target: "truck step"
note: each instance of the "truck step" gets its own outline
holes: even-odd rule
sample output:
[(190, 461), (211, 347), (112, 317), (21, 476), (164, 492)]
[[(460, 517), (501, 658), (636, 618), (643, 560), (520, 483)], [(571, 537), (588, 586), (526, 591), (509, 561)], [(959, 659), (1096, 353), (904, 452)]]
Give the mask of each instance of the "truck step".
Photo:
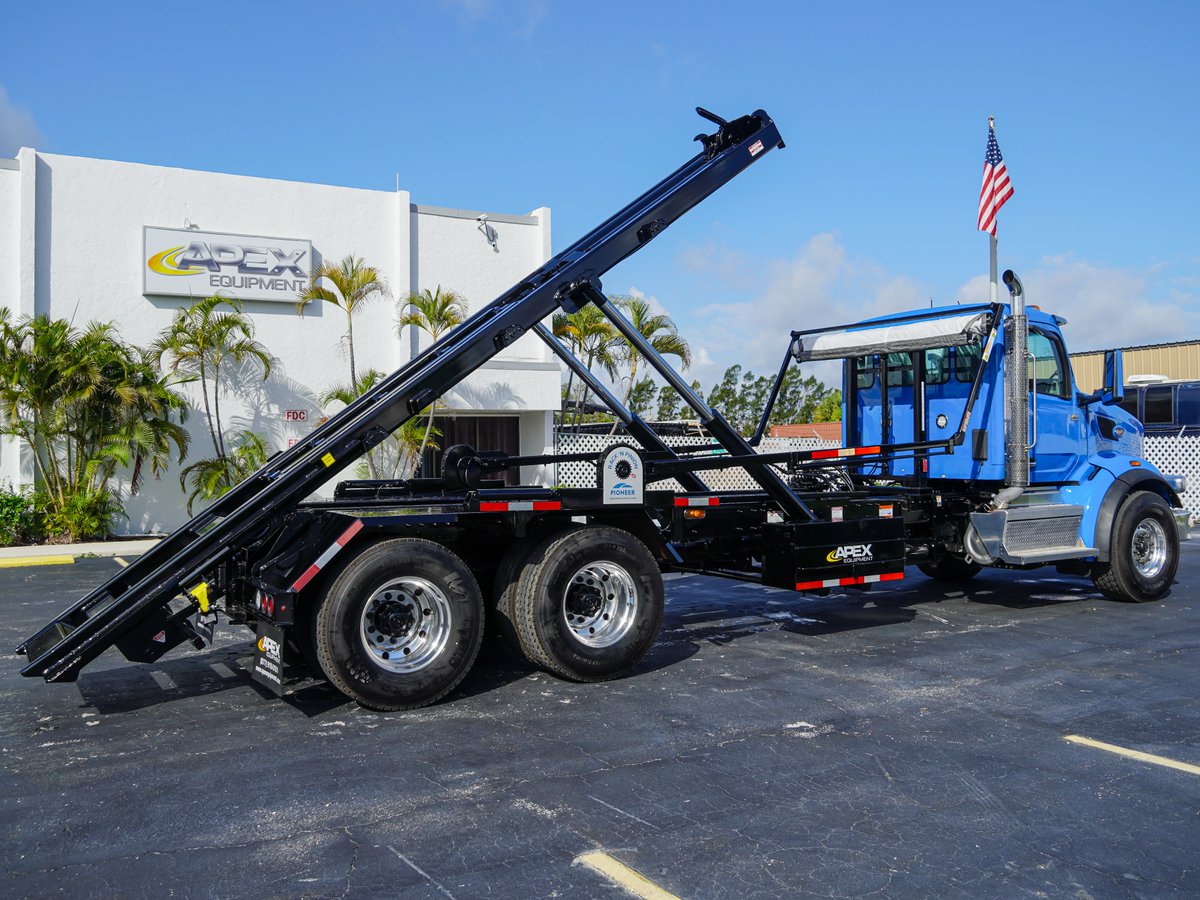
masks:
[(1007, 563), (1019, 565), (1035, 564), (1094, 556), (1098, 550), (1085, 545), (1078, 534), (1084, 511), (1083, 506), (1060, 503), (1043, 503), (987, 512), (971, 514), (971, 521), (987, 555)]

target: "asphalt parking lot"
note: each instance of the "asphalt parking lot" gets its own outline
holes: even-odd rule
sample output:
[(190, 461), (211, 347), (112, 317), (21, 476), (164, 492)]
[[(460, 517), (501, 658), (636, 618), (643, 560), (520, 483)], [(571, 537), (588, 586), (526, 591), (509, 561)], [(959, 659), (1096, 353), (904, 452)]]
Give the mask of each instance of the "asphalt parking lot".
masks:
[[(12, 647), (118, 565), (111, 559), (0, 572), (0, 746), (4, 760), (0, 810), (5, 896), (193, 896), (616, 897), (623, 889), (577, 859), (598, 850), (678, 897), (829, 896), (1160, 896), (1200, 894), (1200, 601), (1200, 540), (1185, 545), (1178, 585), (1158, 604), (1130, 605), (1102, 600), (1085, 581), (1053, 573), (985, 573), (965, 589), (948, 589), (909, 569), (909, 579), (875, 592), (815, 598), (689, 575), (670, 580), (664, 635), (635, 675), (604, 685), (562, 683), (492, 650), (449, 701), (415, 713), (379, 714), (357, 708), (323, 684), (304, 682), (285, 700), (269, 699), (249, 682), (250, 632), (226, 627), (207, 651), (179, 651), (154, 665), (132, 665), (110, 650), (70, 686), (22, 679)], [(1066, 740), (1073, 735), (1191, 765), (1192, 772)]]

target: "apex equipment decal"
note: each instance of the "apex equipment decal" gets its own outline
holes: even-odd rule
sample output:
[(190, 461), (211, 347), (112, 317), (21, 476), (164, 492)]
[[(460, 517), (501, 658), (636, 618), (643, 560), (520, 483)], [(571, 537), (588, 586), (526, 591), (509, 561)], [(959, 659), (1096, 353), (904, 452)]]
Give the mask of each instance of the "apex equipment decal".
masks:
[(829, 563), (848, 562), (867, 562), (873, 560), (872, 544), (852, 544), (836, 547), (827, 554), (826, 559)]
[(200, 232), (195, 230), (146, 227), (144, 231), (144, 293), (148, 295), (202, 297), (224, 290), (242, 300), (262, 300), (295, 302), (297, 295), (307, 284), (312, 267), (312, 247), (309, 241)]

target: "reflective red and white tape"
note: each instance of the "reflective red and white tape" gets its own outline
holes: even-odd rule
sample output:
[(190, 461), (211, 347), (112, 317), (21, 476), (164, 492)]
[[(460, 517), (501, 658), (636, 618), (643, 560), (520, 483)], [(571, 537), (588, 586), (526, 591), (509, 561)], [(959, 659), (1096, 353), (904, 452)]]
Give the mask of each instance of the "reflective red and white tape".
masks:
[(296, 581), (292, 587), (292, 591), (298, 592), (312, 580), (318, 573), (363, 527), (363, 521), (357, 518), (352, 525), (328, 548), (318, 558)]
[(562, 506), (561, 501), (480, 501), (479, 506), (479, 511), (484, 512), (546, 511), (561, 510)]
[(826, 588), (902, 580), (905, 576), (903, 571), (892, 573), (811, 581), (796, 583), (796, 591)]
[(813, 460), (819, 459), (836, 458), (843, 458), (864, 455), (874, 455), (879, 454), (881, 450), (881, 446), (867, 446), (869, 447), (843, 448), (811, 451), (809, 458)]

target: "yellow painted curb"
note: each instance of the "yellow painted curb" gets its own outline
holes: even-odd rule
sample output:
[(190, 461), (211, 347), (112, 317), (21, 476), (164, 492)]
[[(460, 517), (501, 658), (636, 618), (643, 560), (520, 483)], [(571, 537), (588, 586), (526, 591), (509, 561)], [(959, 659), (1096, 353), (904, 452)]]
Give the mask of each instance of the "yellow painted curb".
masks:
[(1200, 775), (1200, 766), (1114, 745), (1077, 735), (1068, 735), (1063, 738), (1069, 742), (1102, 750), (1136, 760), (1170, 768), (1196, 775)]
[(640, 873), (630, 868), (608, 854), (601, 851), (591, 851), (576, 857), (575, 863), (583, 865), (602, 875), (632, 895), (647, 900), (680, 900), (677, 896), (666, 891)]
[(69, 555), (47, 555), (45, 556), (31, 556), (0, 558), (0, 568), (10, 568), (34, 566), (73, 564), (76, 557)]

